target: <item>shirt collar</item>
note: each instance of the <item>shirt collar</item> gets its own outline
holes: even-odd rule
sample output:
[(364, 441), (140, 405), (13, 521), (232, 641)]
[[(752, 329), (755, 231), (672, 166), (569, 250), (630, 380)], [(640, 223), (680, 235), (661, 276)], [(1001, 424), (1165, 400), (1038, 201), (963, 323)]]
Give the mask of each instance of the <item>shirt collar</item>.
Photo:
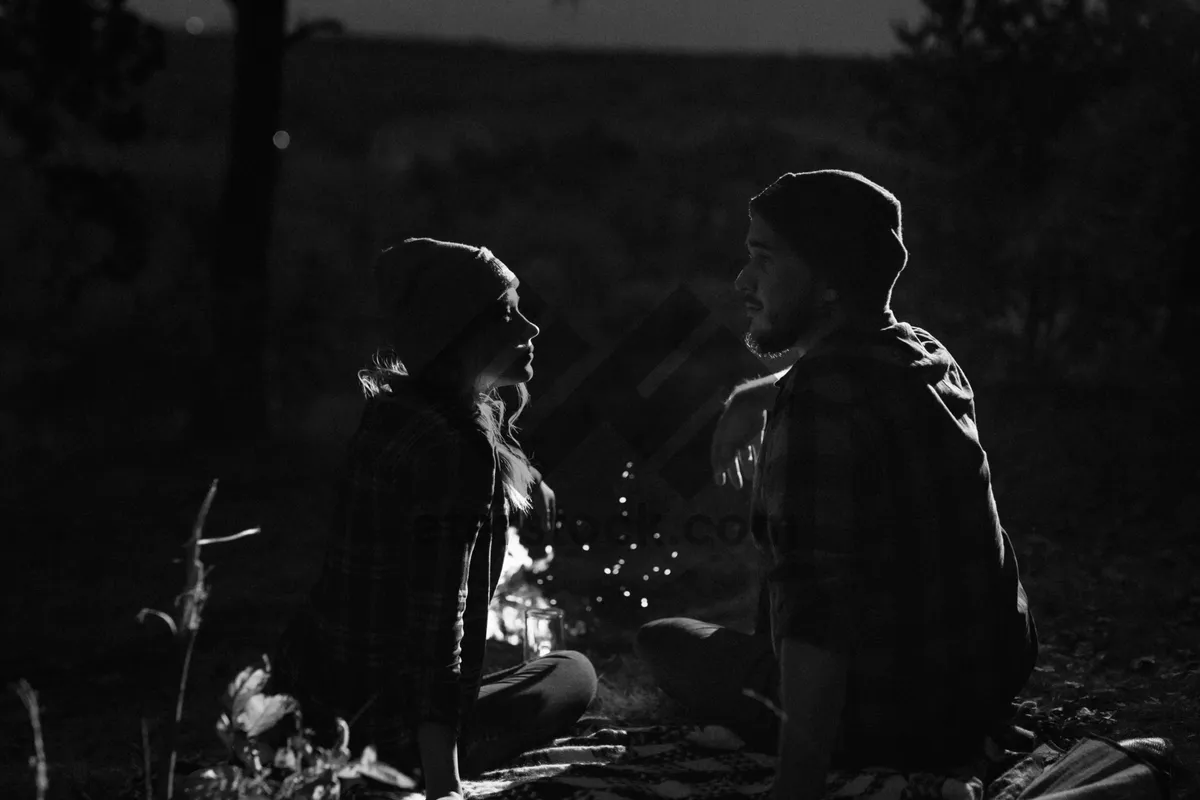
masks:
[(820, 355), (829, 351), (833, 351), (847, 344), (863, 338), (900, 325), (893, 312), (889, 309), (881, 319), (879, 327), (842, 327), (835, 330), (822, 339), (811, 349), (802, 355), (773, 385), (782, 392), (790, 387), (792, 379), (797, 371), (797, 367), (802, 365), (806, 359), (810, 359), (815, 355)]

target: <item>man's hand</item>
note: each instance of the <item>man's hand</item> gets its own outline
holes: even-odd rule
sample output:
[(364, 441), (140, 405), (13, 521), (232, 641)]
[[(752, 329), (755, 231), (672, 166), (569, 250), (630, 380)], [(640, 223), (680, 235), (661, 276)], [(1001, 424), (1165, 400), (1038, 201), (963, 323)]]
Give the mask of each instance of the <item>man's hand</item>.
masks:
[(774, 395), (774, 385), (767, 385), (740, 387), (731, 394), (714, 431), (711, 448), (711, 458), (714, 481), (719, 487), (728, 484), (739, 490), (749, 481), (753, 467), (760, 454), (768, 404)]

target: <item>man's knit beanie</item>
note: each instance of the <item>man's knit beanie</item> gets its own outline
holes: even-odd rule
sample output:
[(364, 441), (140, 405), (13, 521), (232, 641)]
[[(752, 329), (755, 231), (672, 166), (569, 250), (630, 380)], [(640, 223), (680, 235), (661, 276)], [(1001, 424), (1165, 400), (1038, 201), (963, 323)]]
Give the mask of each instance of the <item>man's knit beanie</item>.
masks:
[(906, 265), (908, 254), (903, 242), (902, 209), (899, 200), (888, 190), (857, 173), (840, 170), (821, 170), (799, 173), (786, 173), (750, 201), (750, 212), (759, 216), (803, 258), (826, 278), (831, 287), (847, 298), (871, 305), (889, 303), (892, 286)]

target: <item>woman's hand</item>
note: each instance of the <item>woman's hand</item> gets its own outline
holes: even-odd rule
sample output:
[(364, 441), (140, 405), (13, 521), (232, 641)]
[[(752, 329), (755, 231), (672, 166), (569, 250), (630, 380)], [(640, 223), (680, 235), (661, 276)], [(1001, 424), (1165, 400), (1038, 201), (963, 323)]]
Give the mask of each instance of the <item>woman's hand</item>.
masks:
[(538, 529), (547, 536), (551, 536), (554, 532), (557, 519), (556, 499), (554, 491), (541, 479), (539, 474), (538, 478), (531, 491), (532, 508), (530, 514), (531, 519)]
[(767, 405), (774, 394), (774, 386), (767, 385), (735, 389), (727, 401), (713, 436), (711, 448), (711, 458), (714, 481), (719, 487), (729, 483), (740, 490), (748, 481), (761, 450)]
[(425, 780), (426, 796), (439, 798), (454, 794), (461, 794), (461, 780), (458, 763), (457, 736), (455, 730), (446, 724), (429, 722), (419, 725), (417, 731), (417, 739)]

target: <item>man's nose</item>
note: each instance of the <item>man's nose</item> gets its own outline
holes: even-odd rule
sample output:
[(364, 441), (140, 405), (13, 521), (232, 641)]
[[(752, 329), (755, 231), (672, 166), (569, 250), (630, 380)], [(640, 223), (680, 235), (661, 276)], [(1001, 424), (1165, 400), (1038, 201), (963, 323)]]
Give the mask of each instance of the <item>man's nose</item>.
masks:
[(753, 282), (750, 277), (748, 267), (743, 267), (739, 272), (734, 282), (734, 287), (740, 294), (752, 294)]

